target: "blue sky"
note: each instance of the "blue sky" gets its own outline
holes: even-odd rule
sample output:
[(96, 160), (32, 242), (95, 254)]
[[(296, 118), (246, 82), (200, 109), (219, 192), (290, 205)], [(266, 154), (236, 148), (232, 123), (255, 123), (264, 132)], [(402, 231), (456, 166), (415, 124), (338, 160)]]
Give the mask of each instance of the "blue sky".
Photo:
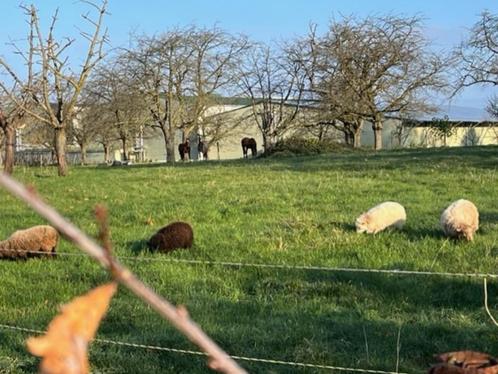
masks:
[[(426, 34), (433, 42), (436, 49), (448, 49), (460, 41), (485, 8), (498, 14), (498, 2), (493, 0), (370, 0), (253, 0), (249, 1), (229, 0), (109, 0), (109, 16), (105, 22), (109, 29), (111, 44), (116, 47), (126, 45), (129, 32), (133, 30), (150, 34), (158, 33), (172, 27), (195, 24), (201, 26), (211, 26), (215, 24), (228, 31), (235, 33), (243, 33), (255, 40), (268, 42), (303, 35), (306, 31), (310, 22), (314, 22), (323, 30), (332, 16), (355, 14), (361, 16), (372, 14), (422, 15), (425, 19)], [(60, 7), (59, 35), (77, 35), (75, 27), (79, 22), (83, 7), (76, 0), (32, 0), (40, 11), (40, 16), (46, 29), (49, 18), (55, 8)], [(10, 39), (19, 39), (25, 35), (27, 26), (18, 5), (18, 0), (0, 0), (0, 12), (2, 16), (2, 32), (0, 36), (0, 54), (8, 58), (12, 50), (6, 44)], [(475, 87), (467, 90), (454, 100), (455, 104), (476, 107), (484, 107), (488, 96), (493, 94), (493, 89), (484, 87)]]

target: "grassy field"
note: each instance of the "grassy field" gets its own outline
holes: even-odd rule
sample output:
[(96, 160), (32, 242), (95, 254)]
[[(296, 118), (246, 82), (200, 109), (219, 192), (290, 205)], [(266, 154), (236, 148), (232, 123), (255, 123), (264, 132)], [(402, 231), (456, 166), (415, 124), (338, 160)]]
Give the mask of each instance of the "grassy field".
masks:
[[(110, 209), (112, 234), (116, 255), (157, 261), (123, 260), (143, 279), (172, 301), (186, 305), (195, 320), (232, 355), (394, 371), (397, 359), (397, 338), (400, 333), (399, 371), (414, 373), (426, 370), (434, 353), (460, 349), (473, 349), (498, 354), (498, 328), (491, 323), (483, 308), (482, 279), (343, 273), (324, 271), (235, 267), (171, 263), (160, 259), (174, 258), (278, 264), (463, 272), (498, 272), (498, 147), (388, 151), (375, 154), (367, 152), (226, 162), (209, 162), (170, 166), (150, 166), (122, 168), (73, 168), (68, 178), (57, 178), (55, 168), (18, 168), (14, 176), (35, 186), (41, 195), (86, 232), (95, 234), (96, 226), (91, 213), (95, 203), (104, 202)], [(23, 262), (0, 261), (0, 323), (43, 330), (56, 312), (59, 305), (109, 279), (89, 258), (61, 256), (54, 260), (35, 259)], [(99, 331), (99, 337), (137, 343), (187, 349), (197, 349), (125, 290), (119, 290)], [(94, 373), (207, 373), (204, 359), (194, 356), (99, 344), (92, 345), (91, 358)], [(455, 242), (442, 237), (438, 221), (443, 208), (458, 198), (471, 199), (480, 209), (481, 226), (473, 243)], [(384, 200), (396, 200), (406, 207), (408, 219), (405, 229), (371, 236), (355, 234), (353, 222), (361, 212)], [(190, 221), (195, 231), (195, 243), (193, 249), (165, 255), (146, 252), (144, 241), (161, 226), (175, 220)], [(0, 329), (0, 372), (27, 373), (36, 371), (37, 360), (26, 352), (24, 342), (28, 334)], [(45, 222), (21, 203), (0, 190), (0, 237), (4, 238), (17, 229)], [(270, 373), (311, 373), (319, 370), (240, 362), (248, 371)], [(490, 307), (498, 314), (498, 281), (490, 281)], [(58, 251), (79, 253), (69, 242), (61, 241)]]

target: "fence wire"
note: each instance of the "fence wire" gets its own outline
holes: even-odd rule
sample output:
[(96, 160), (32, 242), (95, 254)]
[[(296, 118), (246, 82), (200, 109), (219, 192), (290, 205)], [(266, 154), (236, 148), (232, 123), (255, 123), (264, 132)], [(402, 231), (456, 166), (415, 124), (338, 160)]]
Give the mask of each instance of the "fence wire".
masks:
[[(320, 369), (337, 371), (363, 373), (382, 374), (407, 374), (409, 373), (387, 371), (370, 369), (354, 368), (338, 366), (308, 363), (259, 358), (242, 356), (230, 355), (231, 358), (236, 360), (249, 362), (296, 367)], [(148, 345), (100, 338), (95, 338), (94, 342), (102, 344), (106, 344), (126, 347), (130, 348), (150, 350), (199, 356), (208, 356), (204, 352), (188, 350), (152, 345)], [(25, 333), (44, 334), (46, 331), (4, 324), (0, 324), (0, 329), (23, 332)]]
[[(241, 268), (247, 267), (307, 271), (340, 272), (347, 273), (367, 273), (412, 276), (433, 276), (448, 277), (471, 278), (481, 278), (498, 279), (498, 274), (490, 273), (468, 272), (447, 272), (425, 271), (394, 269), (351, 268), (345, 267), (332, 267), (308, 265), (272, 264), (260, 263), (236, 262), (209, 260), (183, 259), (173, 258), (155, 258), (143, 257), (121, 256), (114, 256), (121, 261), (174, 263), (197, 265), (219, 266)], [(5, 250), (3, 251), (18, 252), (22, 255), (27, 254), (51, 256), (84, 257), (89, 258), (89, 256), (83, 253), (63, 252), (56, 252), (55, 255), (40, 251), (27, 251)]]

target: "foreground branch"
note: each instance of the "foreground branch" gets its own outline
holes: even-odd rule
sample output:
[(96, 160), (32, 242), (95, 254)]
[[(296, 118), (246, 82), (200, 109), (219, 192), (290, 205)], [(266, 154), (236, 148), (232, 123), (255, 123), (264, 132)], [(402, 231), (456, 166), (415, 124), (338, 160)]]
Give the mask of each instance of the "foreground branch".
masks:
[(177, 308), (156, 293), (141, 281), (128, 269), (122, 265), (115, 259), (107, 255), (105, 250), (91, 239), (75, 226), (60, 215), (55, 209), (48, 205), (32, 191), (4, 173), (0, 177), (0, 184), (12, 194), (21, 199), (53, 225), (59, 232), (85, 252), (99, 262), (106, 269), (111, 270), (116, 280), (125, 286), (154, 309), (164, 318), (168, 320), (191, 341), (207, 353), (210, 358), (209, 366), (215, 370), (226, 373), (246, 373), (243, 369), (233, 360), (210, 338), (204, 332), (195, 322), (190, 319), (185, 308), (181, 307)]

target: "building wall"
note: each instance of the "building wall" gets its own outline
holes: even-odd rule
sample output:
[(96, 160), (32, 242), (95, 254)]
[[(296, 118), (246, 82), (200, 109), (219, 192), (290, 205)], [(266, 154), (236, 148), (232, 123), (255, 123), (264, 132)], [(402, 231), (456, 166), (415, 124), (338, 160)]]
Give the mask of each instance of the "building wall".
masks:
[[(384, 122), (384, 127), (382, 136), (383, 140), (383, 148), (389, 149), (403, 147), (438, 147), (444, 145), (443, 139), (439, 138), (427, 127), (403, 128), (400, 135), (399, 128), (401, 121), (393, 119), (389, 119)], [(453, 135), (446, 139), (446, 146), (498, 145), (498, 126), (494, 127), (482, 127), (477, 126), (473, 127), (458, 127)], [(371, 124), (372, 123), (366, 122), (362, 130), (362, 146), (369, 147), (373, 147), (374, 143), (374, 135)]]
[[(240, 141), (244, 137), (251, 137), (256, 139), (258, 149), (258, 153), (262, 151), (263, 140), (256, 123), (251, 116), (252, 112), (251, 108), (239, 106), (223, 106), (223, 110), (228, 112), (224, 120), (228, 121), (226, 125), (236, 124), (237, 126), (225, 137), (218, 142), (210, 145), (208, 157), (213, 160), (235, 159), (243, 157)], [(145, 158), (153, 162), (164, 162), (166, 159), (166, 153), (164, 139), (162, 133), (159, 129), (150, 129), (144, 138)], [(197, 147), (199, 136), (197, 133), (192, 133), (189, 138), (191, 149), (191, 159), (198, 160)], [(177, 130), (175, 141), (175, 159), (180, 161), (180, 156), (178, 150), (178, 145), (182, 140), (182, 132)]]
[[(258, 153), (263, 152), (263, 139), (253, 115), (252, 107), (248, 106), (225, 105), (211, 108), (211, 114), (223, 113), (222, 117), (225, 125), (232, 130), (219, 141), (210, 145), (209, 154), (209, 159), (214, 160), (237, 159), (243, 156), (240, 142), (243, 137), (254, 137), (257, 143)], [(401, 121), (393, 119), (389, 119), (384, 122), (384, 127), (382, 136), (384, 149), (403, 147), (432, 147), (443, 146), (443, 140), (436, 137), (428, 127), (404, 128), (399, 132)], [(492, 127), (459, 127), (452, 136), (447, 139), (447, 146), (465, 146), (498, 144), (498, 126)], [(166, 152), (162, 132), (158, 129), (149, 129), (145, 132), (143, 142), (145, 162), (166, 162)], [(49, 150), (36, 149), (32, 144), (24, 144), (19, 136), (18, 158), (20, 163), (35, 164), (50, 162), (51, 156)], [(363, 147), (373, 147), (374, 141), (374, 136), (371, 123), (365, 121), (361, 136), (361, 143)], [(105, 161), (100, 145), (95, 144), (90, 148), (94, 151), (88, 153), (88, 163), (101, 163)], [(190, 135), (191, 155), (192, 160), (197, 160), (197, 145), (199, 136), (196, 132)], [(305, 124), (313, 122), (313, 112), (304, 110), (299, 116), (298, 121)], [(289, 130), (284, 136), (311, 136), (308, 130), (301, 128)], [(340, 142), (344, 140), (344, 136), (340, 131), (333, 129), (328, 132), (327, 136)], [(76, 146), (68, 151), (70, 162), (79, 163), (78, 150)], [(175, 142), (175, 159), (179, 160), (178, 144), (183, 140), (181, 131), (177, 131)], [(111, 152), (111, 156), (116, 160), (122, 160), (121, 151), (117, 143)], [(129, 153), (133, 162), (136, 155), (131, 148)], [(203, 140), (209, 139), (209, 127), (205, 128), (207, 136)], [(200, 129), (200, 133), (201, 137), (204, 131)], [(130, 146), (134, 146), (132, 140)]]

